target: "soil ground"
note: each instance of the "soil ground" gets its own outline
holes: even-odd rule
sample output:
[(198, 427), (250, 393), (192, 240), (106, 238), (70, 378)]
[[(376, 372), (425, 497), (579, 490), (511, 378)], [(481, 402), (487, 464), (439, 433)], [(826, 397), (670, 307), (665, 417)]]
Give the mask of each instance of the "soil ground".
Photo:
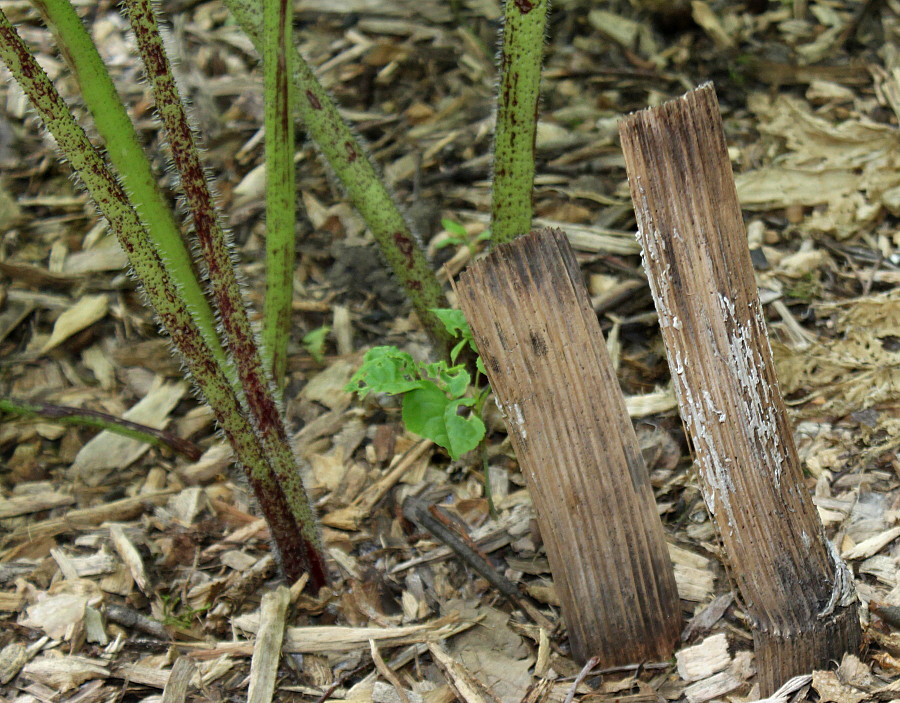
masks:
[[(309, 142), (296, 152), (301, 217), (286, 411), (324, 528), (333, 582), (315, 598), (295, 584), (274, 627), (287, 625), (275, 700), (476, 701), (757, 700), (748, 620), (732, 593), (674, 402), (650, 293), (642, 271), (617, 130), (620, 115), (668, 100), (705, 81), (715, 81), (778, 370), (807, 479), (828, 535), (854, 570), (865, 630), (866, 652), (802, 681), (780, 700), (856, 701), (897, 699), (900, 668), (900, 489), (900, 252), (900, 3), (896, 0), (745, 3), (557, 0), (551, 12), (538, 132), (535, 216), (570, 233), (640, 438), (670, 545), (687, 625), (677, 660), (578, 677), (580, 666), (571, 660), (533, 510), (498, 412), (487, 410), (489, 475), (498, 516), (490, 516), (479, 456), (451, 462), (443, 451), (404, 430), (395, 401), (360, 403), (342, 389), (372, 344), (394, 344), (424, 357), (428, 343), (376, 252), (372, 239)], [(86, 429), (6, 418), (0, 428), (0, 615), (0, 696), (9, 701), (245, 700), (262, 597), (280, 583), (265, 528), (206, 407), (193, 394), (127, 270), (123, 256), (4, 68), (0, 71), (0, 396), (95, 409), (166, 429), (203, 450), (200, 461)], [(500, 9), (496, 0), (294, 2), (299, 45), (360, 135), (445, 276), (458, 274), (472, 255), (468, 246), (438, 247), (447, 237), (442, 218), (463, 224), (474, 238), (486, 228), (490, 206), (490, 155)], [(262, 309), (264, 215), (261, 76), (253, 48), (218, 2), (159, 2), (172, 31), (170, 43), (236, 245), (251, 304)], [(78, 3), (168, 189), (167, 159), (127, 23), (111, 2)], [(551, 620), (553, 632), (541, 629), (433, 536), (404, 518), (401, 507), (409, 495), (424, 496)], [(81, 118), (85, 115), (73, 80), (29, 2), (6, 0), (3, 7)], [(322, 359), (314, 358), (300, 340), (323, 325), (331, 326)]]

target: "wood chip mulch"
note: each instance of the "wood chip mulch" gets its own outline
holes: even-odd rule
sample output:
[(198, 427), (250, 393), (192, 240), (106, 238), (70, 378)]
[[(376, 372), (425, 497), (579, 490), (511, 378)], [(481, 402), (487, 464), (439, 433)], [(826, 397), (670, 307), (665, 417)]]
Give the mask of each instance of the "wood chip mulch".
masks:
[[(387, 342), (426, 355), (426, 340), (378, 258), (369, 234), (308, 142), (296, 153), (301, 207), (293, 339), (286, 409), (322, 522), (334, 581), (315, 598), (299, 583), (281, 586), (263, 523), (205, 406), (193, 395), (137, 290), (119, 250), (4, 68), (0, 93), (0, 396), (89, 408), (165, 429), (202, 449), (200, 460), (86, 429), (8, 419), (0, 427), (0, 697), (6, 701), (221, 701), (250, 700), (445, 701), (757, 701), (749, 626), (726, 575), (677, 414), (648, 287), (642, 271), (616, 124), (621, 114), (665, 101), (707, 80), (715, 80), (772, 343), (809, 485), (827, 533), (855, 573), (867, 646), (863, 654), (796, 680), (775, 700), (852, 702), (900, 698), (900, 214), (900, 1), (746, 2), (557, 1), (552, 9), (537, 146), (536, 221), (570, 233), (634, 418), (670, 544), (687, 627), (674, 662), (645, 662), (630, 669), (584, 672), (570, 657), (535, 516), (498, 412), (488, 408), (488, 476), (498, 515), (490, 516), (479, 456), (451, 463), (443, 451), (404, 431), (396, 402), (384, 398), (363, 405), (342, 390), (367, 347)], [(455, 276), (472, 256), (468, 246), (440, 248), (443, 217), (460, 222), (474, 237), (488, 226), (498, 1), (400, 2), (294, 0), (298, 39), (447, 276)], [(218, 2), (160, 2), (172, 28), (170, 44), (242, 262), (248, 298), (262, 309), (264, 216), (261, 75), (252, 47)], [(112, 3), (78, 2), (164, 181), (168, 162), (126, 22)], [(409, 497), (423, 502), (524, 594), (519, 608), (403, 511)], [(29, 2), (7, 0), (3, 6), (80, 117), (85, 115), (74, 81)], [(325, 324), (331, 327), (322, 364), (311, 357), (300, 339)], [(274, 699), (264, 683), (276, 672)]]

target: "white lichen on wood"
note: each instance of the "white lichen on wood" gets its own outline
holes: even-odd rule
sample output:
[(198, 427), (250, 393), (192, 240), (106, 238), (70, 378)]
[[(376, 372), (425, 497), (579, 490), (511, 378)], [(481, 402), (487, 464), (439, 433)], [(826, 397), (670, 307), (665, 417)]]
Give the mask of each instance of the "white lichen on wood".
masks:
[(756, 450), (759, 469), (772, 472), (776, 488), (780, 487), (786, 448), (782, 444), (779, 431), (779, 413), (776, 398), (777, 388), (773, 388), (769, 379), (763, 376), (766, 363), (771, 363), (771, 351), (765, 359), (762, 344), (769, 344), (760, 305), (758, 301), (748, 303), (749, 313), (746, 322), (739, 319), (733, 302), (720, 293), (720, 307), (726, 326), (730, 330), (727, 348), (729, 368), (733, 372), (743, 392), (736, 395), (741, 407), (735, 408), (742, 416), (743, 426), (749, 435), (750, 445)]

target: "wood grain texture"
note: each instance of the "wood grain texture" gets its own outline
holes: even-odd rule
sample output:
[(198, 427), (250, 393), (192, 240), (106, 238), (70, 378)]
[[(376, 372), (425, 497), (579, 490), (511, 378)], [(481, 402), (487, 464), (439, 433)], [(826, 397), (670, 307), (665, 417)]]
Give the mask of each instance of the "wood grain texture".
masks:
[(458, 292), (461, 306), (472, 329), (535, 507), (574, 655), (582, 661), (598, 655), (604, 667), (670, 657), (681, 626), (680, 607), (672, 569), (646, 468), (595, 313), (592, 309), (573, 252), (563, 231), (545, 229), (517, 238), (471, 266), (461, 277)]
[(730, 570), (752, 620), (763, 695), (768, 695), (791, 675), (808, 673), (857, 648), (860, 636), (851, 576), (826, 538), (805, 483), (775, 373), (714, 88), (708, 84), (668, 104), (629, 116), (619, 126), (643, 253), (681, 413), (692, 440), (707, 505), (715, 519), (727, 551)]

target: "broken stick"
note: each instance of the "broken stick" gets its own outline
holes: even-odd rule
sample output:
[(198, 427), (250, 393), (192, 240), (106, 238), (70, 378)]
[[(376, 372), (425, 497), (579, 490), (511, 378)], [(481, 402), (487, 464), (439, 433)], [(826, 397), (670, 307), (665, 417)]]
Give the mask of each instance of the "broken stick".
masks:
[(693, 444), (706, 503), (715, 520), (726, 549), (730, 569), (752, 622), (761, 693), (768, 696), (791, 676), (808, 673), (859, 649), (860, 629), (852, 577), (825, 535), (803, 476), (773, 364), (716, 97), (711, 83), (671, 102), (627, 117), (619, 127), (647, 271), (681, 413)]
[(544, 228), (501, 246), (463, 273), (458, 288), (460, 304), (470, 325), (499, 407), (504, 411), (510, 437), (533, 500), (574, 655), (581, 663), (596, 655), (605, 667), (670, 658), (679, 634), (681, 615), (674, 577), (649, 478), (600, 327), (583, 285), (582, 276), (565, 233)]

